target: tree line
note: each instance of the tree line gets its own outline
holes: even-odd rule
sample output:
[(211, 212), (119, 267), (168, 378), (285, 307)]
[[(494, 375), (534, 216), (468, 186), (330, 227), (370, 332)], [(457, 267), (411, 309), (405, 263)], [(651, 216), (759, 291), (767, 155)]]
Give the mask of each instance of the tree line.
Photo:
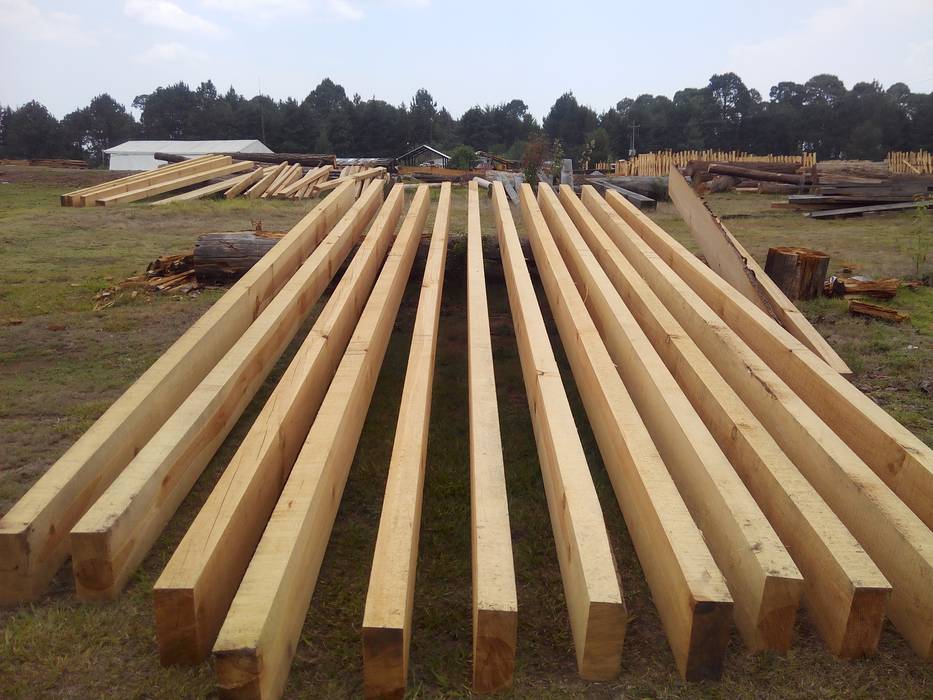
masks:
[(834, 75), (820, 74), (803, 83), (781, 82), (771, 88), (767, 101), (733, 73), (713, 75), (705, 87), (680, 89), (673, 97), (649, 95), (623, 99), (601, 114), (578, 101), (571, 91), (559, 96), (540, 124), (520, 98), (503, 104), (471, 107), (456, 119), (421, 88), (407, 104), (396, 105), (374, 98), (349, 97), (343, 87), (326, 78), (302, 100), (274, 100), (262, 94), (248, 99), (231, 88), (221, 95), (210, 80), (193, 89), (181, 82), (136, 97), (132, 104), (140, 119), (106, 93), (93, 98), (89, 105), (58, 119), (36, 100), (15, 108), (0, 105), (0, 156), (12, 158), (84, 158), (95, 166), (104, 163), (104, 149), (130, 139), (261, 139), (272, 151), (332, 153), (342, 156), (392, 157), (424, 142), (449, 152), (462, 145), (520, 160), (530, 145), (540, 141), (559, 142), (564, 156), (596, 162), (628, 157), (633, 135), (636, 151), (707, 149), (739, 150), (758, 154), (815, 151), (820, 159), (881, 159), (888, 150), (933, 149), (933, 93), (915, 93), (900, 82), (885, 88), (876, 81), (856, 83), (850, 90)]

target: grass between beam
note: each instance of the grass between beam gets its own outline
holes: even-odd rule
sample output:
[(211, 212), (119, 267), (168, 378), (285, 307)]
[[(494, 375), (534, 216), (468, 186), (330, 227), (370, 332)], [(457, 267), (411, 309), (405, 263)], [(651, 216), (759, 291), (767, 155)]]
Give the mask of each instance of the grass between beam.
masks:
[[(194, 299), (159, 296), (93, 312), (92, 294), (116, 280), (141, 272), (151, 258), (190, 247), (201, 232), (244, 229), (260, 217), (267, 229), (285, 230), (315, 203), (264, 200), (198, 201), (171, 207), (59, 208), (57, 194), (95, 181), (90, 170), (85, 181), (0, 185), (0, 325), (13, 316), (23, 324), (0, 326), (0, 456), (0, 510), (5, 510), (138, 375), (220, 295), (212, 290)], [(734, 635), (720, 685), (681, 683), (552, 324), (551, 336), (603, 508), (630, 615), (620, 679), (612, 683), (590, 684), (577, 679), (564, 599), (499, 263), (487, 259), (489, 302), (520, 610), (515, 685), (516, 697), (741, 697), (922, 697), (933, 686), (933, 671), (918, 660), (888, 624), (877, 656), (850, 664), (829, 657), (802, 610), (794, 646), (787, 655), (749, 656)], [(0, 698), (205, 697), (215, 682), (208, 664), (190, 669), (160, 668), (151, 613), (152, 585), (316, 316), (310, 319), (196, 485), (120, 600), (100, 607), (76, 603), (67, 567), (57, 577), (54, 592), (35, 605), (0, 611)], [(412, 638), (410, 692), (419, 697), (468, 697), (471, 673), (469, 483), (466, 401), (466, 191), (457, 188), (453, 197), (450, 246), (439, 334)], [(422, 246), (398, 318), (309, 613), (315, 621), (300, 642), (286, 694), (337, 698), (362, 691), (360, 623), (405, 369), (426, 244)], [(933, 289), (901, 290), (889, 305), (912, 312), (912, 326), (896, 326), (848, 317), (843, 301), (817, 300), (803, 309), (857, 373), (852, 380), (925, 440), (933, 445), (933, 400), (921, 389), (933, 363)], [(710, 198), (716, 214), (748, 214), (727, 220), (728, 227), (761, 262), (768, 245), (799, 244), (830, 251), (832, 273), (842, 261), (858, 265), (862, 274), (910, 276), (913, 266), (899, 244), (913, 225), (909, 215), (823, 223), (767, 208), (768, 196), (729, 194)], [(689, 237), (669, 204), (662, 204), (656, 218), (683, 242)], [(480, 198), (489, 257), (495, 255), (493, 218), (485, 197)], [(4, 167), (2, 179), (13, 180), (13, 168)]]

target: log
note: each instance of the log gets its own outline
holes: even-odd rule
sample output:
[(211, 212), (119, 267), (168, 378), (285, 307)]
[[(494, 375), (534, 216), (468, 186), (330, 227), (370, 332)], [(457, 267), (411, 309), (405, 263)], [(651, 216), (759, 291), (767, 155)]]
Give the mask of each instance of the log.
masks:
[(884, 278), (876, 280), (865, 280), (848, 277), (838, 277), (832, 276), (824, 284), (824, 294), (829, 297), (851, 295), (857, 295), (888, 299), (894, 298), (901, 284), (898, 278)]
[(801, 186), (807, 186), (813, 184), (813, 179), (808, 175), (801, 175), (775, 172), (719, 163), (711, 163), (708, 168), (708, 173), (719, 175), (729, 175), (737, 178), (768, 182), (775, 182)]
[[(291, 153), (259, 153), (229, 152), (214, 154), (214, 155), (227, 156), (234, 159), (241, 160), (247, 159), (255, 162), (277, 164), (284, 160), (293, 163), (298, 163), (305, 167), (317, 167), (325, 165), (335, 166), (337, 156), (325, 154)], [(170, 163), (177, 163), (186, 160), (184, 156), (173, 154), (157, 152), (153, 157), (157, 160), (161, 160)]]
[(766, 273), (789, 299), (805, 300), (816, 298), (822, 291), (828, 269), (829, 257), (826, 253), (806, 248), (782, 247), (769, 248), (765, 266)]
[(235, 231), (229, 232), (210, 233), (199, 236), (194, 247), (193, 262), (196, 275), (199, 280), (227, 280), (237, 278), (246, 272), (260, 259), (285, 235), (284, 232), (264, 231)]

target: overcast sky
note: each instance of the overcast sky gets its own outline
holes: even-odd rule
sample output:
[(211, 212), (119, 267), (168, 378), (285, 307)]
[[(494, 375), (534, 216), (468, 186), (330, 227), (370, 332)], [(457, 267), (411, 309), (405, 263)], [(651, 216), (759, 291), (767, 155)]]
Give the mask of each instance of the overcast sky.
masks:
[(135, 96), (182, 79), (192, 86), (211, 78), (222, 93), (231, 85), (250, 98), (260, 90), (276, 98), (302, 98), (326, 76), (343, 85), (349, 95), (374, 96), (396, 104), (407, 101), (422, 86), (457, 117), (470, 106), (522, 98), (539, 120), (561, 93), (571, 89), (580, 101), (602, 112), (622, 98), (646, 93), (671, 95), (682, 87), (703, 87), (713, 73), (734, 71), (767, 99), (769, 88), (781, 79), (803, 82), (816, 73), (836, 73), (850, 88), (856, 81), (905, 82), (916, 92), (933, 92), (933, 0), (770, 0), (766, 1), (668, 0), (662, 2), (509, 0), (223, 0), (0, 0), (0, 104), (18, 105), (37, 98), (59, 118), (105, 91), (128, 106)]

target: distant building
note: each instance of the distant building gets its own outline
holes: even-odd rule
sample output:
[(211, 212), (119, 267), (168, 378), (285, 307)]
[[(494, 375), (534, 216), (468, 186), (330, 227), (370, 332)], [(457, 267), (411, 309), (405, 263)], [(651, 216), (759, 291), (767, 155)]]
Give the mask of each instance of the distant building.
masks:
[(396, 162), (401, 166), (425, 166), (448, 167), (450, 156), (439, 151), (428, 145), (423, 144), (398, 157)]
[(272, 151), (259, 140), (229, 140), (183, 141), (176, 140), (154, 141), (129, 141), (105, 150), (104, 153), (109, 154), (109, 170), (134, 171), (149, 170), (167, 162), (155, 159), (154, 153), (168, 153), (190, 158), (211, 154), (228, 153), (272, 153)]

